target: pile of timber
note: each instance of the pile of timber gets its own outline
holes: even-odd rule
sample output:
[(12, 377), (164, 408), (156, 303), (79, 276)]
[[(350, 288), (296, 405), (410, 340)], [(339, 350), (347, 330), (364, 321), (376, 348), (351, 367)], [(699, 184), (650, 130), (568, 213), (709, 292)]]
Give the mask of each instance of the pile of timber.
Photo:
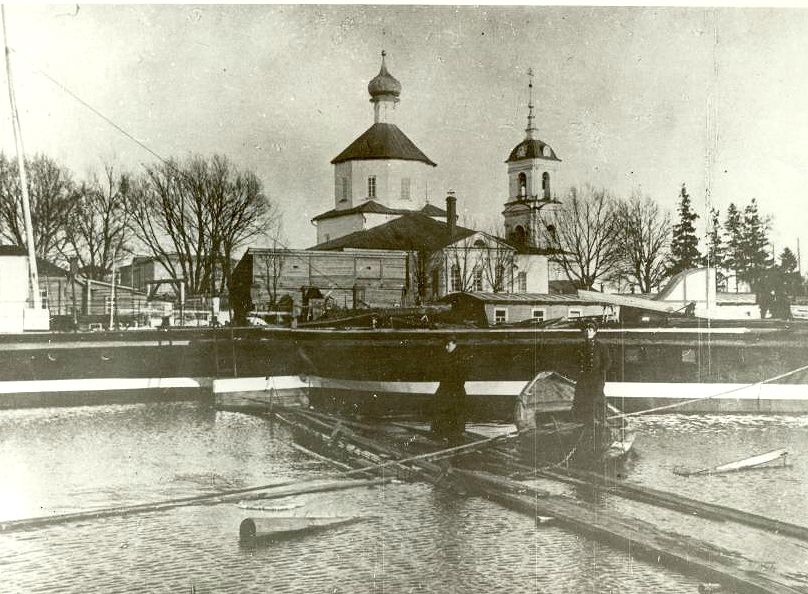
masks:
[[(360, 466), (376, 460), (385, 468), (394, 467), (402, 471), (402, 477), (427, 481), (463, 493), (475, 493), (530, 516), (537, 521), (542, 518), (552, 518), (564, 528), (619, 548), (637, 557), (740, 592), (799, 593), (788, 577), (773, 573), (764, 576), (760, 571), (761, 565), (735, 551), (727, 550), (693, 537), (661, 530), (647, 522), (570, 497), (553, 495), (502, 475), (523, 473), (532, 469), (519, 463), (512, 453), (490, 439), (448, 449), (441, 443), (432, 441), (422, 432), (411, 431), (408, 438), (401, 425), (370, 426), (313, 412), (294, 412), (284, 417), (285, 421), (306, 433), (328, 451), (336, 449), (347, 459)], [(607, 477), (584, 471), (533, 468), (534, 474), (559, 481), (598, 486), (625, 497), (691, 514), (696, 513), (707, 519), (738, 522), (802, 539), (808, 538), (808, 529), (728, 508), (706, 504), (657, 490), (631, 485), (613, 485)], [(468, 462), (461, 468), (436, 462), (450, 453), (456, 458), (476, 456), (474, 463)], [(486, 463), (499, 474), (469, 469)], [(373, 468), (364, 466), (369, 473)]]

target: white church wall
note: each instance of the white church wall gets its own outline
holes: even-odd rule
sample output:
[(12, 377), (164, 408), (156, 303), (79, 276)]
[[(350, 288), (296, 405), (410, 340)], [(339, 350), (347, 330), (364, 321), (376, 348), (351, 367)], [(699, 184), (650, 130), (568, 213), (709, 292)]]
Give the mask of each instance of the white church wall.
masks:
[(317, 243), (319, 244), (364, 229), (364, 216), (360, 213), (353, 214), (325, 219), (317, 222)]

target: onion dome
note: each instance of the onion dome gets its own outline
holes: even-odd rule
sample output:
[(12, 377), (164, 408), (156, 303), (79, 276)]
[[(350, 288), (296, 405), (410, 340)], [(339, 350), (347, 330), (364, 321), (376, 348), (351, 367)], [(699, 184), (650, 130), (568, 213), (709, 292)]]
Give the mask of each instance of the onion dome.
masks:
[(381, 98), (385, 96), (397, 98), (401, 92), (401, 83), (387, 71), (385, 60), (386, 52), (382, 50), (382, 64), (378, 75), (369, 82), (368, 87), (368, 91), (372, 99)]

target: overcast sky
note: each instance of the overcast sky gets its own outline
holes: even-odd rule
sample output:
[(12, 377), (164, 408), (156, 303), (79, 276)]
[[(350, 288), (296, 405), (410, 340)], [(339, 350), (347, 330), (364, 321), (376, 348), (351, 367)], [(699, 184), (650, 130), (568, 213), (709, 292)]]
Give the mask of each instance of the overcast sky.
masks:
[[(290, 246), (306, 247), (316, 243), (311, 217), (333, 207), (332, 159), (373, 122), (366, 84), (378, 72), (380, 49), (387, 49), (389, 70), (403, 85), (396, 123), (437, 165), (431, 200), (440, 205), (448, 188), (456, 190), (462, 213), (484, 227), (497, 219), (508, 191), (504, 159), (524, 135), (527, 93), (525, 71), (534, 68), (538, 135), (562, 158), (567, 180), (601, 186), (625, 196), (637, 188), (673, 210), (684, 181), (703, 220), (708, 183), (712, 204), (723, 211), (730, 202), (745, 205), (753, 196), (774, 220), (774, 249), (808, 245), (808, 13), (799, 9), (707, 9), (535, 7), (263, 6), (172, 5), (82, 6), (9, 6), (6, 13), (26, 152), (43, 152), (66, 164), (80, 177), (108, 161), (133, 170), (156, 159), (36, 71), (44, 71), (162, 156), (223, 153), (262, 176), (268, 195), (280, 205)], [(9, 124), (0, 135), (6, 151), (14, 147)], [(9, 123), (7, 101), (2, 100), (0, 114)]]

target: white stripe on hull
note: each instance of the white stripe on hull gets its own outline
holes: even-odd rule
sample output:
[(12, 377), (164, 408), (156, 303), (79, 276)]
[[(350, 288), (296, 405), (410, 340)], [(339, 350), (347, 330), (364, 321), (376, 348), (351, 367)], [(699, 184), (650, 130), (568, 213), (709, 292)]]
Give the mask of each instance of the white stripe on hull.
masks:
[(651, 398), (662, 401), (670, 401), (698, 399), (711, 400), (787, 400), (804, 401), (808, 412), (808, 384), (744, 384), (668, 383), (616, 382), (606, 382), (605, 393), (608, 398), (639, 399)]
[(193, 389), (210, 388), (213, 379), (208, 378), (174, 377), (172, 378), (97, 378), (52, 380), (12, 381), (0, 381), (0, 395), (13, 394), (42, 393), (115, 391), (134, 390), (169, 389)]

